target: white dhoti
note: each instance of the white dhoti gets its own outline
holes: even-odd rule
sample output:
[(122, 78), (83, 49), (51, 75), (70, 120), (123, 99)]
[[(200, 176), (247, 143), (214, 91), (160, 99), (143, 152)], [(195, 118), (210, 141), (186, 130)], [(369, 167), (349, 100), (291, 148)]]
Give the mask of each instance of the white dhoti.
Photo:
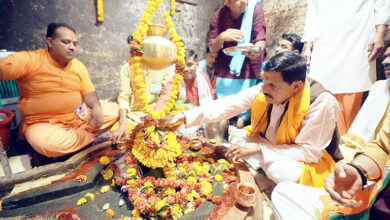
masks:
[(323, 210), (323, 205), (320, 199), (320, 195), (325, 195), (327, 194), (325, 190), (306, 186), (287, 182), (284, 182), (277, 185), (272, 193), (272, 196), (271, 196), (276, 219), (288, 220), (292, 219), (307, 220), (319, 220), (316, 214), (321, 214), (322, 208)]

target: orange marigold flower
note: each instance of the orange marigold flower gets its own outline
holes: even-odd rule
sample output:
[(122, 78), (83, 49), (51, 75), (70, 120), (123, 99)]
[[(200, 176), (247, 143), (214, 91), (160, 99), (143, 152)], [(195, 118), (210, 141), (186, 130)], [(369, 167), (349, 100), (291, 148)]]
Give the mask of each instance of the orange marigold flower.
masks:
[(106, 212), (106, 216), (110, 218), (113, 218), (115, 214), (115, 213), (112, 209), (108, 209)]

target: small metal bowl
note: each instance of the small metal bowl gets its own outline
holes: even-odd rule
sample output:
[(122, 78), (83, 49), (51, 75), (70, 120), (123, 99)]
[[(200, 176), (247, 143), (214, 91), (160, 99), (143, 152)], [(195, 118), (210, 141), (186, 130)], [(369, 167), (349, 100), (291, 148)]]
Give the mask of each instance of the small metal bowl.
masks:
[(199, 137), (192, 137), (190, 140), (190, 149), (194, 150), (195, 151), (201, 150), (200, 149), (203, 145), (203, 143)]

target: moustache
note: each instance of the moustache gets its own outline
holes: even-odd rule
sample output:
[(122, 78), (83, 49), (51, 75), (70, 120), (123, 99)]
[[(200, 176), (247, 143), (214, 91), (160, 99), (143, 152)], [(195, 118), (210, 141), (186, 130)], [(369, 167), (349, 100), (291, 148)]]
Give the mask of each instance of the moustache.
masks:
[(385, 63), (384, 68), (385, 71), (390, 70), (390, 64), (386, 64)]
[(263, 93), (264, 95), (272, 99), (273, 98), (270, 94), (266, 93)]

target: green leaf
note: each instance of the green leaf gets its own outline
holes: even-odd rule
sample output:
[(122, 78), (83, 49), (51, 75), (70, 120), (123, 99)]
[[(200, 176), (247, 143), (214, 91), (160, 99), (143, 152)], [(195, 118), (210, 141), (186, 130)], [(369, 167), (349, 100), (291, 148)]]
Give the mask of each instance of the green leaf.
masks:
[(197, 176), (193, 173), (188, 173), (188, 176), (187, 177), (193, 176), (191, 177), (195, 177)]
[(189, 174), (187, 173), (181, 173), (177, 176), (180, 178), (185, 178), (186, 179), (187, 178)]
[(149, 188), (153, 188), (153, 186), (142, 186), (140, 190), (142, 193), (145, 193), (143, 192)]
[(166, 208), (171, 208), (171, 205), (167, 204), (163, 206), (157, 213), (157, 214), (161, 214)]
[(132, 176), (127, 176), (126, 180), (134, 179), (138, 179), (138, 176), (136, 175), (130, 175)]
[(155, 188), (155, 193), (157, 194), (162, 192), (163, 190), (163, 188), (161, 187), (157, 187), (159, 188)]
[(176, 204), (172, 207), (178, 207), (182, 210), (183, 214), (185, 212), (185, 208), (178, 204)]

